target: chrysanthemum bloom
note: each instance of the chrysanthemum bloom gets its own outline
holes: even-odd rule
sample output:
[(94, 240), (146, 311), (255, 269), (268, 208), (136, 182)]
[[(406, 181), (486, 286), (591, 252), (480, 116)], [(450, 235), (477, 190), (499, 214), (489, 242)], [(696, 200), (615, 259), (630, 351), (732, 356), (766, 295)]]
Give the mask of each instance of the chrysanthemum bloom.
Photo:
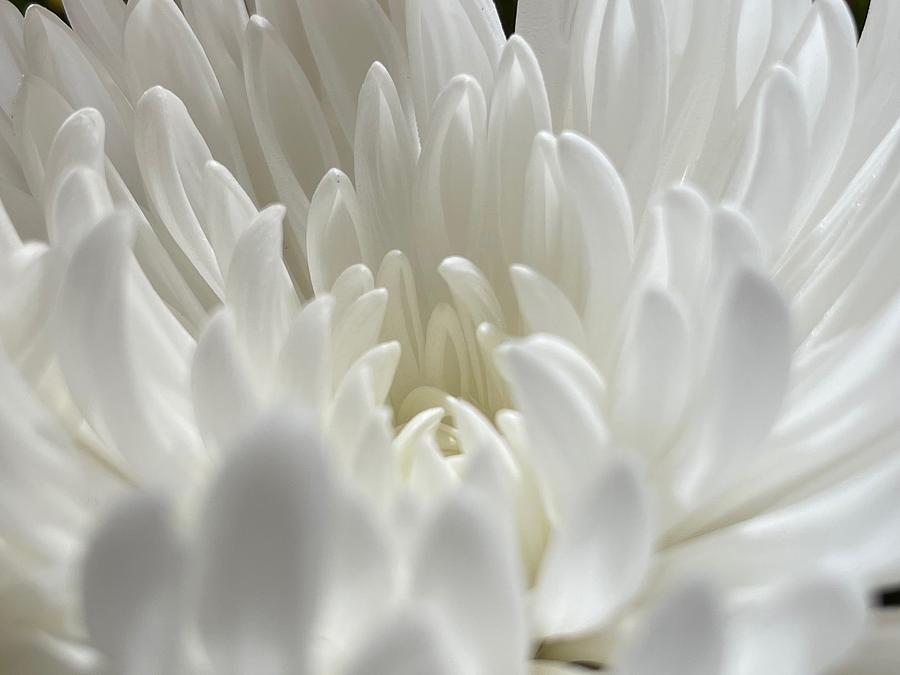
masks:
[(900, 581), (900, 235), (895, 216), (900, 205), (900, 4), (876, 0), (860, 45), (842, 0), (521, 0), (516, 36), (507, 42), (488, 0), (257, 0), (251, 12), (238, 0), (69, 0), (70, 28), (42, 9), (0, 11), (0, 345), (0, 657), (15, 673), (483, 675), (571, 673), (600, 668), (628, 675), (883, 674), (900, 668), (898, 620), (874, 608), (873, 594)]

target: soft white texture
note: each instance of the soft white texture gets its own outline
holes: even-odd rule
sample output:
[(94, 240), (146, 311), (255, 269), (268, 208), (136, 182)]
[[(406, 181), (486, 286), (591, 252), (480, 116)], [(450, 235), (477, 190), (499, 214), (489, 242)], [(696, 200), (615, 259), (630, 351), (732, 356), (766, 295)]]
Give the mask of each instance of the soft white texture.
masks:
[(0, 5), (0, 657), (21, 675), (113, 674), (576, 675), (591, 663), (623, 675), (866, 675), (900, 668), (895, 616), (868, 606), (873, 593), (900, 580), (900, 282), (896, 214), (900, 205), (900, 14), (893, 0), (875, 0), (860, 43), (843, 0), (520, 0), (517, 34), (507, 41), (489, 0), (256, 0), (250, 12), (240, 0), (65, 0), (72, 30), (44, 9)]

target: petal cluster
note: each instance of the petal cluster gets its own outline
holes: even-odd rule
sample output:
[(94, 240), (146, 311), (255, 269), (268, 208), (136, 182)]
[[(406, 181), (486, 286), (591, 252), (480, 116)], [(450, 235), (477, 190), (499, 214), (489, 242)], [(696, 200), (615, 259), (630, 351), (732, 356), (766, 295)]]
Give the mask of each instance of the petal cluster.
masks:
[(627, 675), (730, 675), (887, 672), (898, 665), (896, 619), (869, 599), (900, 580), (900, 275), (896, 274), (900, 83), (892, 58), (900, 40), (900, 13), (892, 0), (875, 0), (860, 42), (843, 0), (520, 0), (516, 34), (507, 40), (488, 0), (65, 0), (69, 26), (47, 11), (0, 6), (0, 526), (0, 655), (22, 673), (557, 675), (601, 668)]

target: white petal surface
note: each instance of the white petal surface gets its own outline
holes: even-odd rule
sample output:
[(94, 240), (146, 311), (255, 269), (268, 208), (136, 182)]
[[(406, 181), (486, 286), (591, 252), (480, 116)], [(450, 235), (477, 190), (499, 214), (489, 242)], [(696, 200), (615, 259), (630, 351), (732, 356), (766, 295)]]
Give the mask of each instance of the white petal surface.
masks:
[(221, 88), (202, 47), (178, 7), (173, 0), (138, 0), (130, 5), (123, 38), (125, 68), (132, 101), (137, 102), (145, 91), (155, 86), (165, 87), (182, 100), (210, 148), (216, 160), (228, 167), (245, 185), (249, 184), (229, 111), (226, 105)]
[[(452, 497), (426, 528), (416, 560), (413, 584), (417, 598), (430, 605), (441, 615), (456, 634), (461, 648), (460, 662), (485, 673), (522, 673), (524, 669), (524, 655), (527, 649), (520, 572), (502, 528), (497, 521), (484, 511), (476, 495), (463, 491)], [(478, 622), (472, 622), (470, 618), (478, 616)]]
[(135, 144), (140, 168), (150, 201), (165, 226), (168, 233), (213, 292), (222, 298), (224, 282), (213, 251), (201, 224), (206, 198), (204, 179), (205, 165), (213, 159), (210, 150), (188, 113), (183, 103), (173, 93), (155, 86), (142, 96), (136, 108)]
[(172, 486), (185, 479), (184, 467), (189, 463), (195, 440), (189, 417), (187, 358), (193, 342), (162, 304), (138, 268), (128, 247), (130, 222), (115, 215), (94, 229), (76, 250), (67, 271), (60, 299), (57, 334), (60, 363), (76, 402), (99, 435), (107, 439), (127, 460), (131, 469), (149, 483)]
[(332, 506), (330, 477), (326, 469), (324, 451), (319, 435), (293, 414), (282, 412), (267, 417), (239, 441), (232, 458), (216, 480), (207, 500), (198, 551), (200, 576), (198, 628), (216, 669), (225, 672), (255, 672), (266, 675), (306, 669), (309, 657), (311, 623), (320, 601), (324, 576), (326, 529)]
[(860, 636), (866, 619), (866, 599), (861, 590), (846, 579), (832, 575), (813, 573), (794, 583), (748, 595), (734, 610), (736, 616), (732, 621), (732, 645), (728, 657), (727, 675), (749, 675), (763, 672), (778, 675), (824, 672), (828, 666), (841, 660)]
[(222, 310), (210, 320), (198, 342), (192, 366), (192, 381), (193, 405), (198, 427), (207, 446), (222, 450), (229, 446), (231, 442), (255, 417), (259, 410), (259, 396), (249, 363), (238, 345), (233, 316), (226, 310)]
[(454, 655), (448, 652), (440, 627), (424, 610), (418, 610), (392, 617), (360, 648), (344, 671), (345, 675), (418, 675), (425, 673), (432, 675), (456, 675), (465, 671), (454, 664)]
[(276, 31), (264, 18), (256, 16), (249, 21), (245, 35), (244, 58), (244, 74), (252, 116), (263, 152), (271, 170), (279, 198), (287, 207), (291, 219), (299, 229), (298, 244), (305, 245), (304, 231), (309, 199), (326, 170), (339, 166), (336, 149), (318, 100), (307, 79)]
[(626, 675), (720, 675), (724, 664), (726, 640), (722, 610), (717, 599), (709, 588), (693, 582), (680, 588), (661, 600), (650, 612), (617, 662), (617, 672)]
[(573, 488), (590, 476), (610, 451), (608, 432), (600, 412), (598, 399), (603, 387), (589, 362), (568, 345), (549, 336), (535, 336), (519, 342), (507, 343), (497, 350), (498, 365), (511, 386), (513, 399), (522, 413), (534, 461), (539, 470), (539, 476), (554, 515), (563, 516), (573, 499)]
[(382, 64), (374, 63), (368, 73), (359, 95), (359, 105), (354, 138), (354, 165), (355, 179), (360, 201), (370, 216), (369, 228), (375, 246), (373, 257), (382, 258), (389, 250), (402, 247), (412, 235), (411, 225), (410, 200), (415, 168), (420, 149), (418, 133), (414, 123), (406, 114), (393, 79)]
[[(398, 35), (378, 0), (297, 0), (312, 52), (321, 75), (324, 88), (346, 137), (352, 139), (356, 128), (357, 102), (360, 89), (372, 64), (377, 61), (383, 64), (392, 75), (394, 81), (402, 84), (407, 82), (407, 63)], [(407, 90), (401, 93), (401, 101), (412, 101)], [(404, 108), (411, 111), (411, 103), (404, 103)]]
[(183, 553), (181, 544), (172, 530), (164, 507), (152, 497), (137, 496), (116, 509), (94, 535), (83, 569), (83, 601), (86, 624), (92, 639), (108, 659), (108, 666), (124, 674), (170, 671), (178, 667), (183, 575)]
[(492, 89), (495, 71), (503, 43), (503, 34), (494, 5), (488, 0), (407, 0), (405, 21), (410, 61), (416, 100), (416, 114), (422, 128), (429, 129), (433, 102), (453, 77), (462, 74), (472, 76), (489, 96)]
[(625, 464), (613, 463), (583, 485), (569, 512), (559, 523), (548, 544), (533, 596), (533, 611), (539, 634), (546, 638), (578, 635), (603, 626), (630, 598), (638, 589), (649, 566), (654, 537), (647, 491), (635, 469)]
[(758, 231), (765, 250), (769, 253), (781, 243), (797, 207), (798, 195), (802, 194), (811, 167), (809, 163), (809, 125), (802, 93), (794, 75), (784, 68), (776, 67), (771, 72), (760, 93), (752, 128), (725, 198), (734, 203), (748, 216)]
[(787, 388), (790, 363), (790, 318), (783, 299), (769, 281), (755, 272), (746, 271), (734, 277), (719, 315), (702, 399), (703, 405), (695, 435), (689, 434), (673, 460), (683, 462), (676, 470), (682, 478), (674, 483), (678, 498), (689, 502), (701, 492), (710, 488), (706, 481), (715, 480), (720, 487), (734, 471), (751, 459), (760, 442), (768, 435), (779, 411)]

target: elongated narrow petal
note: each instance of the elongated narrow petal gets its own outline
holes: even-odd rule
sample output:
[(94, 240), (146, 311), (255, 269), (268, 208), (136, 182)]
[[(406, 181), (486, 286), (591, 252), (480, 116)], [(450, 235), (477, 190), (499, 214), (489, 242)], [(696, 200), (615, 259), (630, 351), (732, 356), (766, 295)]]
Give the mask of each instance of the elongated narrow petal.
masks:
[(726, 197), (741, 208), (759, 230), (760, 238), (769, 252), (780, 243), (785, 234), (784, 228), (795, 214), (798, 196), (804, 190), (809, 170), (809, 124), (802, 93), (795, 77), (784, 68), (775, 67), (761, 91), (753, 126)]
[(129, 222), (114, 215), (88, 235), (74, 253), (65, 278), (58, 319), (58, 346), (60, 362), (75, 399), (100, 436), (108, 439), (127, 460), (132, 470), (152, 484), (173, 485), (187, 477), (176, 468), (190, 461), (194, 435), (185, 398), (187, 379), (186, 356), (192, 346), (190, 337), (168, 312), (137, 267), (128, 246)]
[(192, 368), (192, 382), (193, 404), (199, 430), (207, 445), (221, 450), (226, 448), (258, 413), (259, 395), (252, 377), (250, 366), (237, 341), (234, 318), (224, 309), (211, 320), (198, 342)]
[[(281, 201), (287, 206), (291, 219), (304, 231), (309, 198), (325, 171), (340, 166), (332, 137), (317, 98), (306, 77), (273, 27), (263, 18), (256, 16), (246, 26), (244, 54), (244, 74), (253, 121), (267, 162), (272, 169), (274, 182)], [(305, 245), (305, 237), (299, 242)]]
[(370, 231), (349, 178), (336, 168), (325, 174), (318, 186), (310, 204), (306, 244), (310, 259), (310, 275), (313, 288), (317, 293), (328, 292), (343, 271), (354, 264), (361, 263), (374, 267), (373, 263), (378, 260)]
[(466, 74), (478, 81), (483, 91), (490, 94), (503, 40), (502, 31), (493, 3), (484, 0), (407, 0), (405, 22), (416, 98), (416, 111), (420, 124), (427, 129), (430, 123), (432, 104), (442, 90), (455, 75)]
[(789, 316), (783, 300), (769, 282), (755, 272), (746, 271), (733, 279), (719, 316), (703, 396), (705, 404), (694, 435), (689, 435), (677, 460), (679, 467), (673, 467), (684, 480), (678, 481), (677, 498), (690, 500), (711, 487), (707, 481), (719, 481), (719, 490), (727, 481), (727, 476), (746, 464), (763, 439), (768, 435), (782, 404), (788, 383), (790, 359), (790, 329)]
[[(392, 75), (396, 82), (403, 83), (407, 81), (407, 67), (400, 40), (378, 0), (364, 0), (360, 2), (348, 0), (300, 0), (298, 4), (308, 40), (326, 92), (342, 129), (348, 139), (353, 139), (356, 125), (358, 95), (371, 65), (376, 61), (382, 63)], [(411, 110), (411, 100), (408, 89), (404, 89), (400, 99), (409, 103), (403, 105), (407, 110)], [(347, 48), (336, 48), (342, 44)]]
[(642, 582), (649, 565), (653, 542), (653, 533), (646, 488), (632, 467), (624, 464), (614, 464), (583, 485), (567, 517), (562, 519), (548, 546), (536, 585), (533, 609), (540, 634), (545, 637), (576, 636), (598, 628), (626, 603)]
[(263, 210), (248, 226), (247, 230), (236, 244), (229, 268), (226, 292), (229, 301), (235, 309), (238, 330), (251, 354), (259, 364), (273, 364), (298, 308), (299, 302), (289, 275), (283, 261), (283, 222), (285, 211), (283, 207), (276, 205)]
[(199, 219), (206, 199), (202, 177), (205, 165), (213, 159), (208, 146), (190, 117), (183, 103), (173, 93), (156, 86), (142, 96), (136, 110), (137, 122), (135, 143), (139, 164), (149, 198), (169, 234), (212, 290), (221, 298), (224, 282), (213, 251)]
[(596, 373), (585, 358), (565, 343), (550, 337), (536, 336), (519, 343), (506, 344), (497, 351), (500, 370), (511, 384), (514, 400), (524, 415), (526, 429), (530, 437), (529, 445), (535, 454), (534, 460), (541, 471), (541, 478), (553, 511), (561, 517), (573, 499), (572, 488), (591, 475), (609, 449), (609, 435), (599, 409), (599, 400), (604, 385), (595, 379)]
[(354, 163), (355, 179), (361, 203), (370, 215), (370, 227), (375, 248), (373, 252), (376, 257), (383, 257), (389, 250), (401, 248), (412, 234), (411, 195), (419, 149), (418, 131), (404, 110), (394, 81), (381, 63), (374, 63), (371, 68), (360, 91), (354, 141)]
[(224, 164), (239, 178), (246, 180), (246, 170), (223, 93), (202, 47), (173, 0), (140, 0), (130, 7), (123, 37), (125, 69), (132, 101), (137, 102), (145, 91), (155, 86), (165, 87), (182, 100), (217, 160)]

